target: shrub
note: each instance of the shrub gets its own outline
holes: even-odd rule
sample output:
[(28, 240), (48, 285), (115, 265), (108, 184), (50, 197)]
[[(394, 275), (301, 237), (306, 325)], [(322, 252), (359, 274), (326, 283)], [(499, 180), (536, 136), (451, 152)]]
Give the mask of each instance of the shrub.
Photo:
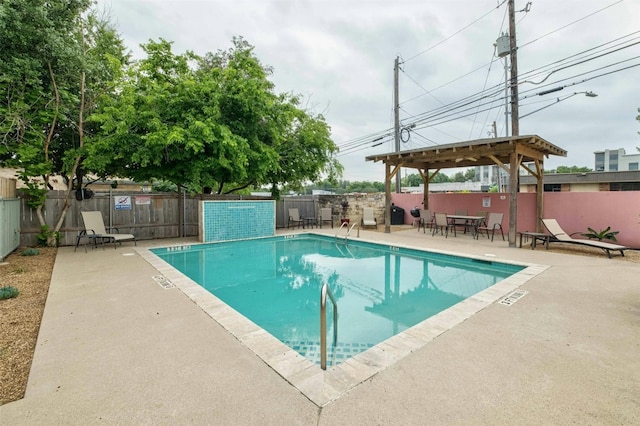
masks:
[(43, 225), (40, 232), (36, 236), (37, 241), (39, 246), (48, 246), (50, 237), (54, 237), (56, 242), (56, 246), (57, 246), (62, 236), (60, 232), (54, 231), (47, 225)]
[(598, 232), (591, 228), (587, 228), (589, 232), (579, 234), (590, 239), (596, 239), (600, 241), (604, 239), (610, 240), (616, 242), (617, 240), (615, 236), (620, 231), (611, 231), (611, 227), (607, 227), (607, 228)]
[(0, 300), (8, 299), (17, 297), (19, 293), (19, 290), (11, 286), (0, 287)]
[(32, 256), (37, 255), (39, 254), (39, 250), (35, 248), (27, 248), (29, 249), (25, 249), (21, 254), (23, 256)]

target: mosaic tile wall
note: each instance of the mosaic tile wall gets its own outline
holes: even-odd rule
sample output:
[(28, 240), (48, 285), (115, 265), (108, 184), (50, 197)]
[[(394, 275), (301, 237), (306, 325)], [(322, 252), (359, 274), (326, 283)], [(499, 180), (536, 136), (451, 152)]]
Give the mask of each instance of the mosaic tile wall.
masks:
[(260, 201), (252, 200), (250, 201), (201, 201), (199, 206), (200, 224), (199, 240), (203, 242), (210, 242), (234, 240), (271, 236), (275, 236), (275, 201), (271, 200)]

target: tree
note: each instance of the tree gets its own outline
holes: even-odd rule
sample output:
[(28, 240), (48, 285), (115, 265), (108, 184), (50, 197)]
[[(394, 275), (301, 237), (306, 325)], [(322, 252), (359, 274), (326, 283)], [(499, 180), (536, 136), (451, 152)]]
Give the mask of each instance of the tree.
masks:
[(444, 173), (440, 172), (438, 172), (435, 176), (432, 175), (433, 177), (430, 182), (433, 183), (444, 183), (451, 182), (451, 180), (449, 176)]
[(592, 169), (587, 167), (571, 166), (559, 166), (554, 170), (545, 171), (545, 174), (550, 173), (548, 174), (559, 173), (581, 173), (590, 172), (594, 171)]
[(456, 172), (452, 178), (452, 181), (455, 182), (465, 182), (466, 180), (464, 173), (460, 172)]
[[(0, 63), (0, 93), (2, 100), (0, 108), (3, 118), (0, 124), (0, 163), (20, 169), (18, 176), (24, 183), (29, 205), (35, 209), (48, 244), (56, 244), (55, 235), (62, 225), (71, 193), (76, 172), (81, 169), (84, 135), (84, 115), (92, 109), (93, 94), (103, 88), (118, 68), (118, 61), (125, 58), (123, 46), (116, 33), (108, 23), (89, 10), (91, 0), (7, 0), (0, 4), (0, 49), (3, 53), (3, 59)], [(48, 230), (42, 211), (51, 174), (61, 174), (67, 185), (65, 203), (53, 229)], [(81, 184), (80, 179), (75, 179), (77, 186)]]
[(465, 171), (464, 175), (465, 179), (466, 182), (470, 181), (474, 181), (475, 177), (475, 168), (469, 168)]
[(423, 180), (421, 176), (416, 173), (414, 173), (409, 175), (402, 179), (402, 186), (413, 187), (418, 187), (423, 184)]
[(273, 194), (278, 195), (283, 186), (301, 187), (304, 181), (318, 179), (323, 172), (335, 177), (341, 172), (341, 166), (334, 158), (337, 148), (330, 138), (330, 130), (322, 116), (315, 116), (298, 108), (299, 98), (288, 94), (276, 95), (268, 78), (272, 70), (261, 65), (253, 53), (253, 47), (241, 38), (233, 38), (233, 48), (201, 57), (192, 52), (173, 54), (171, 42), (162, 40), (142, 45), (147, 57), (130, 67), (117, 97), (105, 99), (92, 121), (100, 126), (101, 134), (93, 139), (90, 149), (90, 166), (102, 174), (128, 177), (137, 180), (163, 179), (196, 193), (212, 187), (218, 194), (234, 192), (252, 186), (270, 185)]

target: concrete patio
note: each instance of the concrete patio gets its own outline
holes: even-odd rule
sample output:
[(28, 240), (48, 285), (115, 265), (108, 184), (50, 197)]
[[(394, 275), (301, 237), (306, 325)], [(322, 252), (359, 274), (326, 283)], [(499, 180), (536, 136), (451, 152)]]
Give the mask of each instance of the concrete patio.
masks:
[[(46, 424), (280, 424), (325, 425), (356, 424), (640, 424), (640, 265), (601, 254), (591, 257), (547, 251), (509, 248), (505, 241), (473, 240), (466, 235), (446, 238), (409, 230), (388, 234), (361, 230), (361, 238), (389, 243), (550, 266), (520, 287), (529, 293), (510, 306), (494, 303), (322, 407), (299, 391), (177, 288), (164, 289), (153, 277), (160, 273), (132, 245), (74, 252), (72, 246), (59, 249), (25, 398), (0, 407), (0, 424), (23, 425)], [(189, 243), (196, 241), (156, 240), (139, 242), (139, 248)], [(336, 229), (312, 230), (332, 235)]]

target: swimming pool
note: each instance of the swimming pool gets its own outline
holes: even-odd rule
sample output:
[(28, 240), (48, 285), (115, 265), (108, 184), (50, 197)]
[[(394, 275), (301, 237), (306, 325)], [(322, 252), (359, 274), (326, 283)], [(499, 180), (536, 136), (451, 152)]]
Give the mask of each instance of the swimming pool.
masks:
[[(157, 249), (152, 252), (244, 316), (314, 363), (320, 363), (319, 331), (320, 287), (327, 282), (338, 304), (337, 345), (329, 344), (327, 365), (334, 366), (394, 336), (480, 292), (524, 269), (524, 266), (429, 252), (407, 248), (356, 241), (343, 242), (327, 236), (301, 234), (292, 236)], [(333, 326), (329, 320), (327, 333), (332, 336)]]

